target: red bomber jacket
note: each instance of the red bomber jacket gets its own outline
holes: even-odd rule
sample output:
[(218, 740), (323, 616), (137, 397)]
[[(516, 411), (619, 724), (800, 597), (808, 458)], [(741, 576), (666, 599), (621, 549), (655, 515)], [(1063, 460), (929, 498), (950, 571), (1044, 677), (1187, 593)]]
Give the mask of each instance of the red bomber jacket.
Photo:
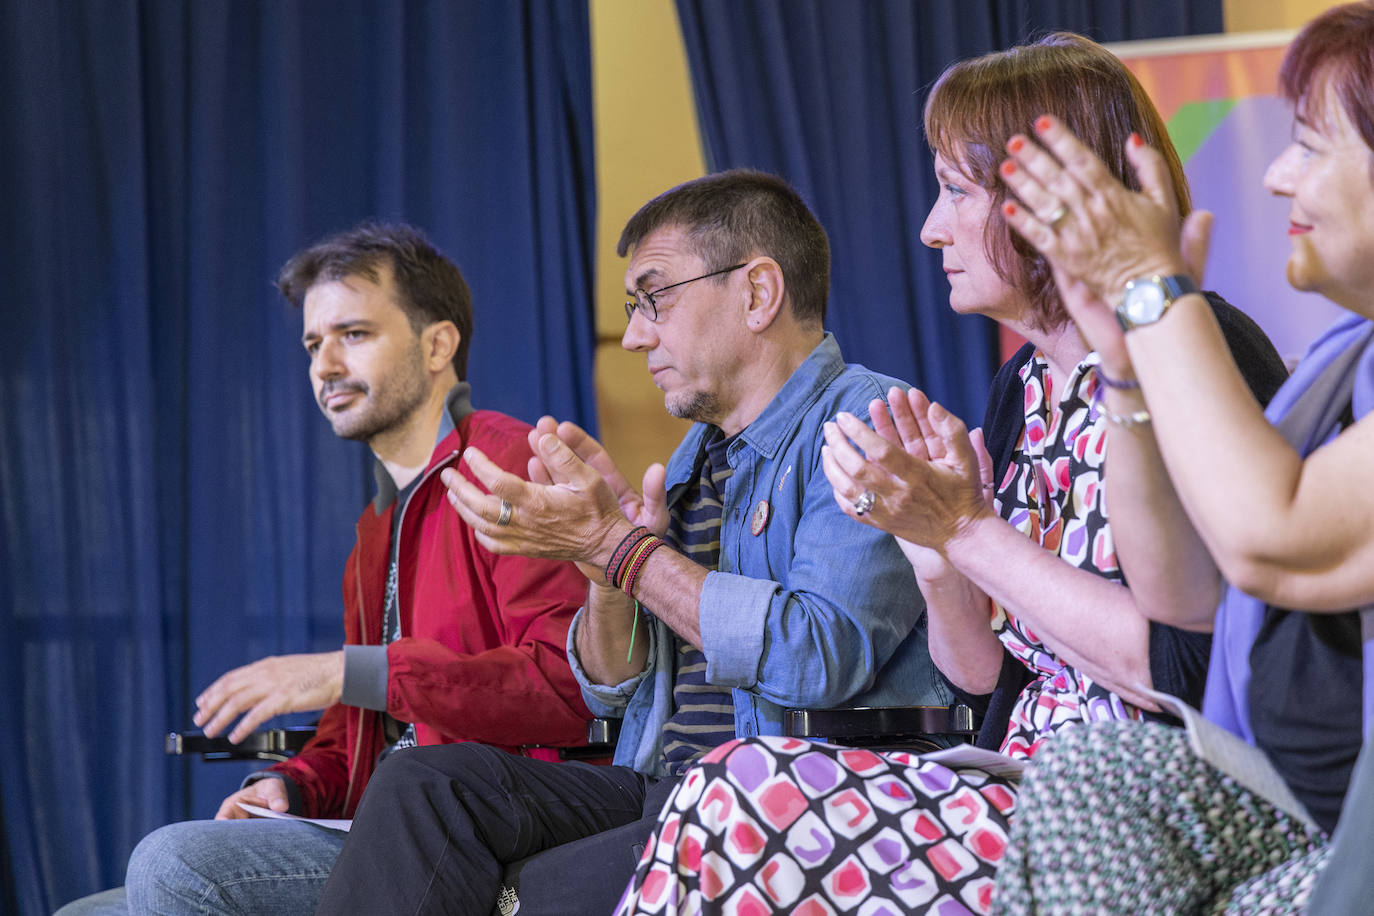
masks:
[[(407, 506), (400, 531), (398, 599), (402, 636), (388, 647), (387, 712), (402, 722), (414, 722), (419, 745), (475, 740), (529, 756), (559, 759), (552, 748), (585, 745), (588, 714), (565, 654), (569, 625), (586, 594), (587, 580), (572, 564), (490, 553), (448, 503), (439, 473), (448, 466), (477, 482), (460, 458), (463, 448), (474, 445), (501, 467), (527, 480), (528, 425), (492, 410), (469, 412), (437, 447)], [(352, 817), (384, 744), (382, 712), (337, 703), (323, 712), (315, 737), (293, 758), (270, 768), (295, 782), (307, 817)], [(381, 640), (393, 504), (379, 514), (370, 503), (357, 523), (357, 540), (346, 566), (343, 583), (346, 643), (378, 645)]]

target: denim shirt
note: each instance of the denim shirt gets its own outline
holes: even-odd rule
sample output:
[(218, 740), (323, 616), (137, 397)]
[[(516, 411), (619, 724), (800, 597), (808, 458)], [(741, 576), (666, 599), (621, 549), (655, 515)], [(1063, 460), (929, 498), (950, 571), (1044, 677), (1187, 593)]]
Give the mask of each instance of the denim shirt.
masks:
[[(736, 736), (781, 734), (783, 709), (859, 705), (946, 704), (951, 694), (928, 656), (923, 602), (910, 567), (891, 536), (849, 518), (838, 508), (821, 466), (822, 424), (843, 409), (866, 419), (868, 403), (901, 382), (845, 363), (832, 335), (827, 334), (762, 412), (731, 444), (726, 457), (733, 470), (724, 492), (719, 565), (705, 579), (698, 608), (708, 682), (733, 688)], [(614, 686), (592, 683), (576, 653), (576, 635), (586, 609), (575, 617), (568, 639), (568, 656), (589, 708), (596, 716), (624, 717), (614, 761), (651, 776), (665, 776), (661, 729), (672, 713), (676, 656), (673, 632), (658, 618), (650, 618), (648, 663), (642, 674)], [(675, 505), (695, 475), (710, 427), (698, 422), (675, 451), (666, 469), (669, 506)], [(752, 520), (766, 510), (767, 522), (755, 535)]]

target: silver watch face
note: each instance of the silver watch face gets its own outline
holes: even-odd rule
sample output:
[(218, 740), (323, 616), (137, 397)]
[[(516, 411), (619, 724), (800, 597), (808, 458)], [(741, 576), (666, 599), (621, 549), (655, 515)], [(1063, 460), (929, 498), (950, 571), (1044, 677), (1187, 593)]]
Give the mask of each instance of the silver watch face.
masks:
[(1122, 310), (1125, 316), (1133, 325), (1146, 324), (1156, 321), (1162, 316), (1166, 302), (1166, 291), (1156, 282), (1147, 280), (1134, 282), (1125, 293), (1122, 304)]

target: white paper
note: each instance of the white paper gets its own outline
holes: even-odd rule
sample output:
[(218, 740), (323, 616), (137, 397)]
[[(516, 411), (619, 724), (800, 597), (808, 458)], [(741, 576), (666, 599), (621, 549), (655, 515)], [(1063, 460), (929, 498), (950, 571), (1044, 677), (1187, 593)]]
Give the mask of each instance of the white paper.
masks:
[(1201, 713), (1177, 697), (1141, 686), (1140, 690), (1183, 720), (1192, 749), (1197, 756), (1232, 778), (1243, 787), (1267, 800), (1276, 807), (1314, 828), (1318, 827), (1305, 808), (1292, 792), (1264, 753), (1234, 734), (1204, 718)]
[(969, 767), (978, 769), (997, 777), (1011, 781), (1019, 781), (1028, 762), (1026, 759), (1015, 758), (970, 744), (963, 744), (933, 752), (921, 753), (921, 760), (934, 761), (951, 768)]
[(303, 821), (327, 828), (346, 832), (351, 829), (352, 819), (328, 819), (304, 817), (287, 813), (277, 812), (267, 808), (240, 801), (237, 803), (240, 808), (256, 816), (266, 818)]

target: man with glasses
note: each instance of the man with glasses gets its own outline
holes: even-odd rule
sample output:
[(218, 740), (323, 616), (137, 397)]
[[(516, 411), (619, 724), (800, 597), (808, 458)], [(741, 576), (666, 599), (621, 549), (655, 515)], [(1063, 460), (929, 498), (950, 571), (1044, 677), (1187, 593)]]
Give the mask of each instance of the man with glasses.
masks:
[(588, 595), (569, 636), (569, 659), (593, 713), (623, 718), (614, 767), (557, 767), (501, 757), (478, 747), (422, 749), (395, 757), (379, 769), (322, 898), (321, 911), (508, 912), (561, 914), (610, 912), (629, 879), (663, 801), (689, 765), (736, 736), (781, 733), (783, 708), (948, 702), (926, 651), (923, 605), (910, 568), (892, 538), (844, 516), (821, 469), (822, 424), (842, 410), (861, 416), (895, 381), (843, 363), (836, 341), (823, 330), (830, 267), (827, 235), (795, 191), (773, 176), (741, 169), (688, 182), (647, 203), (626, 225), (617, 252), (630, 255), (623, 347), (642, 353), (670, 413), (696, 422), (665, 468), (654, 464), (636, 492), (593, 439), (572, 424), (542, 419), (530, 437), (535, 459), (528, 482), (499, 469), (475, 448), (463, 456), (477, 483), (445, 471), (452, 505), (492, 552), (574, 560), (589, 580)]

